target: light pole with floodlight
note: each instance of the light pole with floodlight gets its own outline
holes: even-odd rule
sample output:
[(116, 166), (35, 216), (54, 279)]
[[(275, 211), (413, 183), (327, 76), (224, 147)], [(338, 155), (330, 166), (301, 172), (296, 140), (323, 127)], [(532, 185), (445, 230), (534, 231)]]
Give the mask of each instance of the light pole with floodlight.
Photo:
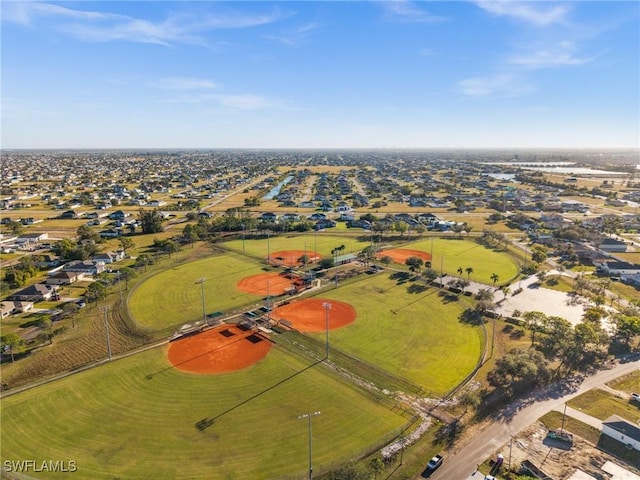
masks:
[(205, 298), (204, 287), (204, 283), (207, 279), (203, 277), (196, 282), (194, 283), (200, 283), (201, 285), (202, 306), (203, 316), (203, 322), (206, 323), (206, 317)]
[(329, 310), (330, 312), (332, 306), (331, 303), (327, 302), (323, 302), (322, 305), (325, 309), (326, 334), (326, 348), (325, 359), (329, 359)]
[(312, 480), (312, 430), (311, 417), (319, 415), (322, 413), (319, 411), (315, 411), (317, 412), (309, 413), (298, 416), (298, 419), (302, 419), (306, 418), (308, 421), (308, 437), (309, 459), (309, 480)]

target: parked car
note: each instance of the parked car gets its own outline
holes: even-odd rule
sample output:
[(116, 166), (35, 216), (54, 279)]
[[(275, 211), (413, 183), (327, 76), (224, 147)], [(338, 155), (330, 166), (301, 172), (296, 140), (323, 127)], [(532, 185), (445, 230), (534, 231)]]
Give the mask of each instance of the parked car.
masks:
[(440, 455), (436, 455), (430, 459), (427, 465), (427, 470), (432, 471), (436, 470), (438, 468), (442, 465), (443, 461), (443, 457)]
[(640, 393), (633, 393), (632, 392), (631, 397), (632, 400), (637, 402), (640, 403)]

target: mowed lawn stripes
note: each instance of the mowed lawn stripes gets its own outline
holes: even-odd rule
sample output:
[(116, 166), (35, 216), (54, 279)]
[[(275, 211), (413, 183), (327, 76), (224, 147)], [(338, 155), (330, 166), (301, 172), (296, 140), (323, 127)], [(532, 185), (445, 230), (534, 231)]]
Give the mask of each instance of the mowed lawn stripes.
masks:
[[(74, 460), (79, 468), (73, 478), (102, 479), (117, 477), (131, 479), (160, 478), (275, 478), (297, 472), (303, 473), (307, 466), (307, 423), (297, 418), (300, 414), (316, 411), (323, 412), (313, 422), (314, 462), (317, 467), (358, 452), (403, 424), (406, 419), (374, 403), (357, 391), (330, 377), (321, 365), (310, 367), (275, 347), (264, 361), (243, 371), (224, 375), (198, 375), (183, 373), (169, 367), (163, 348), (158, 348), (2, 400), (3, 460), (34, 459)], [(54, 478), (57, 474), (40, 474), (39, 478)], [(208, 426), (207, 420), (213, 423), (200, 431), (196, 424)]]
[[(349, 303), (357, 310), (356, 321), (348, 326), (330, 332), (330, 344), (350, 354), (415, 383), (436, 394), (444, 394), (456, 385), (472, 371), (481, 354), (484, 339), (481, 327), (461, 322), (460, 315), (468, 305), (463, 297), (455, 301), (441, 297), (439, 289), (425, 286), (422, 281), (401, 283), (391, 278), (391, 274), (385, 271), (361, 282), (323, 293), (323, 297)], [(316, 335), (322, 341), (322, 334)]]

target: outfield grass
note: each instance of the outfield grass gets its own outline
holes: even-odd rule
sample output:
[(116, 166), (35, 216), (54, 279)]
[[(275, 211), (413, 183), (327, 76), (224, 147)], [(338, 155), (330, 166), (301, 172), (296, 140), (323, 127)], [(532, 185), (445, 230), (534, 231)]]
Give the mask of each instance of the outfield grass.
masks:
[(469, 275), (470, 280), (488, 284), (492, 284), (491, 276), (495, 272), (499, 277), (498, 284), (506, 283), (517, 276), (519, 269), (518, 261), (505, 251), (485, 246), (471, 239), (441, 238), (434, 237), (432, 250), (432, 239), (425, 239), (404, 245), (403, 247), (421, 250), (429, 253), (433, 252), (432, 267), (439, 272), (442, 266), (444, 272), (455, 276), (459, 267), (466, 271), (462, 276), (467, 279), (466, 268), (470, 267), (474, 271)]
[[(299, 234), (280, 234), (276, 236), (272, 236), (268, 239), (248, 239), (244, 241), (244, 245), (245, 253), (250, 256), (262, 259), (266, 259), (268, 250), (272, 255), (275, 252), (285, 250), (306, 250), (311, 253), (316, 249), (319, 254), (326, 257), (331, 257), (331, 250), (344, 244), (345, 248), (342, 254), (352, 253), (356, 254), (362, 251), (366, 247), (370, 245), (370, 242), (357, 240), (354, 236), (339, 235), (334, 232), (317, 232), (319, 233)], [(242, 253), (243, 249), (243, 240), (235, 240), (221, 244), (226, 248), (235, 252)]]
[[(428, 391), (438, 395), (446, 393), (472, 371), (482, 352), (484, 339), (481, 327), (459, 322), (459, 316), (467, 306), (462, 300), (445, 302), (439, 295), (439, 290), (432, 287), (427, 289), (421, 282), (410, 282), (399, 284), (385, 272), (338, 289), (322, 293), (322, 297), (350, 303), (357, 311), (356, 321), (349, 326), (330, 332), (330, 344), (359, 358), (422, 386)], [(415, 289), (420, 291), (421, 285), (425, 290), (414, 293), (408, 293)], [(324, 338), (323, 334), (317, 334), (317, 338)]]
[[(1, 455), (3, 460), (36, 459), (74, 460), (79, 468), (73, 478), (92, 479), (200, 478), (205, 479), (239, 478), (277, 478), (291, 473), (304, 478), (308, 460), (308, 422), (297, 415), (318, 411), (322, 414), (313, 418), (313, 455), (315, 471), (320, 473), (323, 465), (355, 455), (403, 425), (407, 419), (371, 401), (367, 397), (329, 376), (320, 364), (312, 367), (276, 348), (263, 361), (248, 369), (228, 375), (206, 376), (186, 374), (170, 368), (163, 347), (155, 349), (3, 399), (1, 413), (3, 436)], [(200, 431), (195, 424), (204, 419), (214, 420), (211, 426)], [(40, 474), (38, 478), (60, 478), (59, 474)]]
[(239, 255), (230, 254), (209, 257), (201, 260), (181, 264), (158, 273), (137, 286), (129, 296), (129, 311), (139, 326), (148, 331), (154, 331), (202, 319), (202, 287), (197, 281), (202, 278), (206, 279), (204, 286), (205, 307), (207, 313), (235, 308), (247, 304), (262, 302), (262, 297), (242, 292), (236, 289), (237, 282), (247, 276), (263, 273), (263, 266), (254, 260)]

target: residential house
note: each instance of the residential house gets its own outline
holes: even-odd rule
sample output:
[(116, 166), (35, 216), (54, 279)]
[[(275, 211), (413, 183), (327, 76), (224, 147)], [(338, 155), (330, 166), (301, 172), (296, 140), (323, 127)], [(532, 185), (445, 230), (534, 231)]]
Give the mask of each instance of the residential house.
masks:
[(94, 256), (92, 260), (96, 262), (102, 262), (108, 264), (114, 263), (123, 259), (124, 257), (124, 251), (113, 252), (109, 251), (107, 252), (101, 253)]
[(27, 287), (15, 293), (9, 297), (10, 300), (19, 301), (34, 302), (47, 301), (52, 299), (57, 290), (57, 287), (43, 283), (39, 283)]
[(16, 243), (22, 245), (29, 245), (37, 243), (44, 240), (48, 239), (48, 233), (30, 233), (21, 235), (16, 239)]
[(260, 216), (260, 220), (263, 221), (274, 222), (276, 221), (278, 217), (275, 213), (271, 212), (265, 212)]
[(604, 421), (602, 425), (602, 433), (632, 449), (640, 452), (640, 427), (616, 415), (612, 415)]
[(64, 265), (63, 270), (69, 272), (83, 273), (89, 275), (95, 275), (104, 272), (105, 268), (104, 262), (96, 262), (91, 260), (87, 260), (83, 261), (78, 260), (78, 261), (69, 262), (68, 264)]
[(633, 274), (631, 275), (621, 275), (621, 281), (625, 283), (633, 286), (640, 289), (640, 274)]
[(2, 301), (0, 307), (0, 319), (3, 319), (11, 315), (19, 313), (26, 312), (32, 309), (34, 305), (33, 302), (23, 301)]
[(624, 262), (613, 260), (608, 260), (598, 263), (594, 262), (594, 265), (596, 265), (596, 271), (608, 275), (627, 275), (625, 276), (640, 274), (640, 265)]
[(623, 241), (612, 238), (606, 238), (600, 243), (599, 248), (606, 252), (626, 252), (627, 248), (627, 244)]
[(35, 262), (35, 265), (39, 268), (43, 269), (50, 268), (54, 268), (60, 265), (61, 261), (59, 257), (55, 255), (49, 254), (44, 254), (39, 257), (38, 261)]
[(81, 273), (66, 271), (61, 271), (49, 276), (48, 276), (45, 282), (51, 285), (68, 285), (75, 282), (80, 280), (83, 278), (83, 274)]

